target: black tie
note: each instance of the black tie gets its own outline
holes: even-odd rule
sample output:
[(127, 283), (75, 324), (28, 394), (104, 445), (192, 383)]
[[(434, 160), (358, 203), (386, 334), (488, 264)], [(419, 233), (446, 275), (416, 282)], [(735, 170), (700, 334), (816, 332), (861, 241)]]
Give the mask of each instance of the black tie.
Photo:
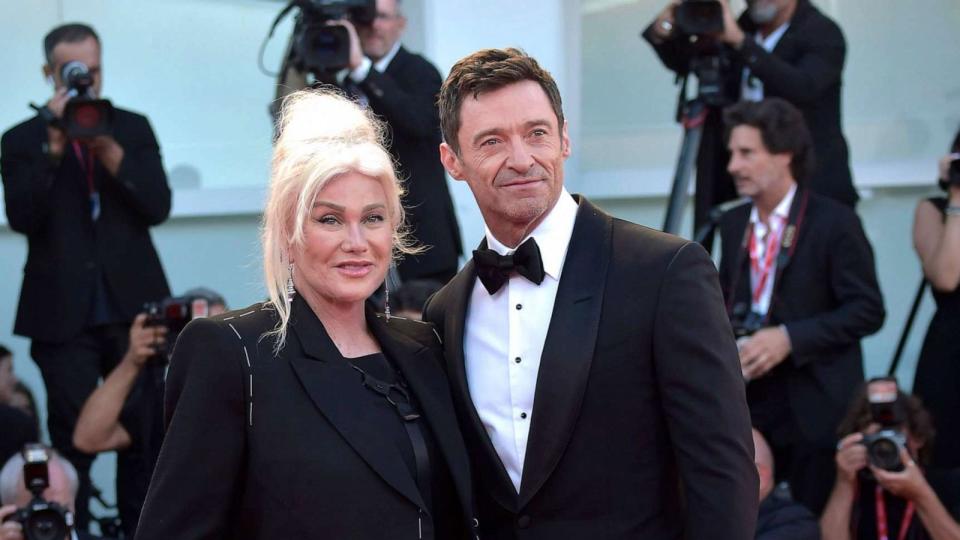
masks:
[(473, 258), (475, 262), (478, 276), (489, 294), (493, 295), (506, 283), (512, 272), (516, 272), (530, 281), (538, 285), (543, 281), (545, 273), (539, 248), (532, 236), (520, 245), (512, 255), (502, 255), (491, 249), (486, 249), (486, 240), (481, 244), (480, 249), (473, 251)]

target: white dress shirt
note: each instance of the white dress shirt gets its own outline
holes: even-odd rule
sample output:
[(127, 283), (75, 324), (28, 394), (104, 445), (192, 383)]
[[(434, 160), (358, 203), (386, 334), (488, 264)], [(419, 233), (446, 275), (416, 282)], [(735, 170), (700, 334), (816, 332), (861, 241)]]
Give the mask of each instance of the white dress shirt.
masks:
[[(541, 356), (550, 322), (562, 269), (579, 206), (564, 188), (556, 205), (544, 219), (527, 237), (534, 237), (542, 256), (545, 278), (539, 286), (515, 273), (496, 294), (490, 295), (478, 279), (473, 288), (465, 322), (464, 348), (466, 377), (475, 408), (515, 488), (519, 492)], [(504, 256), (515, 250), (507, 248), (486, 228), (487, 246)]]
[[(782, 241), (782, 236), (789, 217), (790, 209), (798, 186), (793, 185), (768, 218), (767, 223), (761, 222), (756, 205), (751, 209), (750, 220), (750, 225), (753, 229), (754, 243), (757, 254), (757, 258), (762, 268), (766, 258), (771, 233), (777, 239), (774, 249), (778, 249)], [(762, 315), (766, 314), (770, 306), (777, 266), (776, 256), (772, 262), (764, 287), (758, 299), (752, 295), (759, 283), (760, 276), (754, 269), (752, 263), (750, 274), (752, 309), (755, 313)]]
[(364, 107), (369, 107), (369, 99), (363, 91), (358, 85), (366, 79), (371, 69), (374, 69), (380, 73), (384, 72), (395, 57), (401, 46), (399, 39), (390, 50), (379, 60), (375, 64), (368, 56), (362, 56), (361, 63), (355, 70), (344, 69), (337, 73), (336, 77), (340, 86), (344, 85), (345, 81), (348, 77), (354, 84), (352, 90), (357, 96), (358, 102)]
[[(763, 83), (755, 77), (751, 81), (751, 74), (749, 68), (744, 68), (742, 76), (742, 80), (741, 99), (745, 101), (762, 101), (765, 96)], [(758, 31), (754, 36), (754, 41), (768, 52), (772, 52), (791, 24), (788, 22), (783, 24), (765, 38), (764, 39)]]

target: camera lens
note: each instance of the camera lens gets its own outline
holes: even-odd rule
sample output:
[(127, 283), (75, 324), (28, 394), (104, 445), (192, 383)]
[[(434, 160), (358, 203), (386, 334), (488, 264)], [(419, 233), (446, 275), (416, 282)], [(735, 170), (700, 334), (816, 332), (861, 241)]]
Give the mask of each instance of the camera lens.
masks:
[(896, 470), (900, 464), (899, 448), (895, 441), (887, 438), (882, 438), (875, 441), (870, 445), (869, 450), (870, 461), (879, 468), (886, 470)]
[(54, 509), (46, 508), (48, 509), (35, 510), (30, 517), (23, 525), (26, 540), (60, 540), (64, 538), (68, 531), (64, 518)]

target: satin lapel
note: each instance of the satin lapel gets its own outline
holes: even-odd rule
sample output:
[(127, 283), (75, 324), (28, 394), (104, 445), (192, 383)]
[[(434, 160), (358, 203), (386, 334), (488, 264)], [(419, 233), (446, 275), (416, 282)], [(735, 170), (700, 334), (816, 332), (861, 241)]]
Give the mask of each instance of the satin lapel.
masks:
[(450, 385), (459, 410), (464, 411), (466, 416), (460, 427), (466, 432), (465, 437), (479, 442), (485, 459), (493, 472), (493, 478), (478, 473), (477, 482), (489, 487), (490, 495), (503, 507), (510, 510), (515, 510), (517, 495), (512, 482), (478, 415), (472, 399), (466, 377), (464, 348), (465, 322), (470, 296), (477, 281), (474, 263), (471, 259), (453, 279), (450, 285), (450, 299), (444, 315), (444, 353)]
[(593, 357), (599, 327), (604, 291), (611, 252), (612, 220), (584, 198), (579, 197), (580, 206), (564, 264), (540, 364), (519, 498), (519, 507), (526, 505), (541, 487), (557, 465), (568, 443), (578, 417)]
[[(368, 428), (373, 424), (366, 419), (373, 412), (369, 405), (369, 391), (361, 385), (360, 375), (340, 360), (341, 356), (320, 322), (303, 300), (297, 297), (294, 302), (291, 318), (290, 334), (299, 341), (304, 354), (289, 354), (288, 359), (295, 373), (311, 400), (323, 415), (370, 467), (390, 485), (421, 508), (426, 509), (414, 479), (399, 453)], [(288, 347), (290, 353), (296, 352)]]
[(395, 363), (412, 391), (442, 453), (449, 468), (463, 508), (469, 513), (472, 505), (469, 462), (454, 412), (447, 397), (450, 392), (444, 377), (440, 361), (428, 347), (395, 331), (390, 331), (390, 321), (379, 318), (368, 311), (368, 321), (371, 329), (388, 358)]

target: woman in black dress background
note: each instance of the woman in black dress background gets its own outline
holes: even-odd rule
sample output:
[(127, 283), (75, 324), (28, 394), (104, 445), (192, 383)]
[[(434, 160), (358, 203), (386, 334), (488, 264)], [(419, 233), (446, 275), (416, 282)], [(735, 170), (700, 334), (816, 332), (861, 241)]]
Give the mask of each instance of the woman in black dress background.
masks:
[(960, 283), (960, 184), (950, 181), (950, 166), (960, 155), (960, 132), (953, 142), (950, 154), (940, 159), (939, 166), (939, 182), (948, 195), (921, 201), (917, 207), (913, 232), (915, 248), (922, 264), (924, 274), (931, 284), (937, 308), (929, 326), (918, 363), (913, 390), (932, 414), (937, 430), (937, 438), (934, 446), (931, 465), (940, 468), (960, 468), (960, 292), (957, 287)]
[(396, 251), (411, 252), (402, 233), (401, 192), (389, 154), (383, 149), (383, 126), (354, 103), (330, 92), (302, 91), (285, 99), (263, 223), (263, 262), (269, 301), (208, 319), (195, 320), (180, 334), (171, 362), (165, 398), (166, 435), (137, 531), (139, 540), (240, 539), (451, 539), (474, 537), (469, 467), (444, 375), (438, 338), (430, 325), (389, 316), (378, 316), (365, 307), (365, 301), (383, 282)]

